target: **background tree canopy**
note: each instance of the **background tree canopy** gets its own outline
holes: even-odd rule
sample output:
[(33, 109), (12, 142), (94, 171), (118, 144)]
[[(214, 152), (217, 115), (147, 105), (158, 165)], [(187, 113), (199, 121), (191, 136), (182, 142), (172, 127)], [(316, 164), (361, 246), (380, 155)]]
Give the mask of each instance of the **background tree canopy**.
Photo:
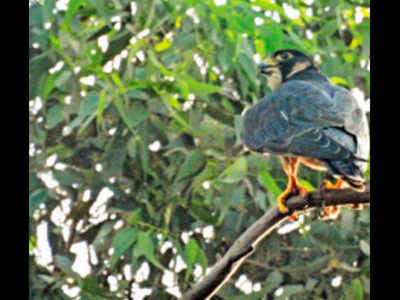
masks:
[[(29, 16), (29, 133), (30, 299), (144, 299), (174, 299), (189, 288), (230, 246), (237, 237), (275, 203), (277, 195), (285, 188), (286, 178), (276, 158), (247, 153), (243, 149), (239, 137), (242, 111), (270, 92), (263, 79), (257, 75), (256, 62), (281, 48), (294, 48), (309, 54), (332, 81), (348, 88), (368, 107), (370, 82), (369, 63), (370, 48), (369, 1), (349, 0), (260, 0), (250, 1), (228, 0), (136, 0), (46, 0), (30, 1)], [(369, 206), (360, 211), (344, 209), (338, 220), (327, 222), (306, 216), (299, 228), (287, 234), (275, 233), (265, 241), (229, 284), (220, 291), (214, 299), (369, 299)], [(326, 174), (302, 168), (299, 172), (304, 184), (318, 188)]]

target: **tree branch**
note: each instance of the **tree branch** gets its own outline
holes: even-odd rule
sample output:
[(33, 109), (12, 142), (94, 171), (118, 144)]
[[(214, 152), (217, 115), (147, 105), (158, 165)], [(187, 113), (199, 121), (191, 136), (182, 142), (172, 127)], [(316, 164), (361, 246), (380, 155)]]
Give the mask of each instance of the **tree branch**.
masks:
[(251, 256), (259, 243), (271, 233), (275, 229), (287, 219), (287, 217), (296, 212), (312, 209), (317, 207), (352, 204), (366, 204), (370, 202), (370, 187), (368, 183), (365, 191), (360, 193), (349, 189), (340, 190), (328, 189), (323, 192), (317, 190), (304, 196), (297, 196), (289, 198), (286, 204), (289, 208), (289, 212), (285, 214), (281, 214), (276, 207), (270, 209), (257, 221), (251, 226), (236, 240), (232, 246), (220, 260), (215, 264), (210, 272), (205, 277), (182, 296), (181, 300), (195, 300), (211, 299), (233, 275), (247, 258)]

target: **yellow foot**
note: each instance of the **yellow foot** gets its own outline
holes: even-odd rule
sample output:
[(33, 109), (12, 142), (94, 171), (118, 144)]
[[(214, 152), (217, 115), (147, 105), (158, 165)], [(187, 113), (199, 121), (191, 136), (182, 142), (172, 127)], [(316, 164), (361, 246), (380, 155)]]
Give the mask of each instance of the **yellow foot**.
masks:
[[(286, 202), (290, 197), (298, 195), (303, 195), (303, 196), (308, 193), (308, 190), (304, 187), (297, 184), (298, 185), (289, 185), (287, 189), (278, 197), (277, 202), (279, 212), (283, 214), (287, 213), (289, 211), (286, 205)], [(296, 219), (296, 215), (292, 217)]]
[[(321, 219), (326, 220), (331, 220), (335, 219), (339, 216), (340, 212), (340, 207), (338, 206), (328, 206), (330, 207), (325, 207), (323, 211), (320, 216)], [(342, 189), (344, 188), (346, 184), (342, 179), (338, 179), (335, 185), (328, 180), (324, 180), (321, 188), (324, 189)]]
[(331, 220), (335, 219), (339, 216), (340, 212), (340, 206), (328, 206), (330, 207), (325, 207), (322, 213), (321, 212), (320, 218), (324, 220)]

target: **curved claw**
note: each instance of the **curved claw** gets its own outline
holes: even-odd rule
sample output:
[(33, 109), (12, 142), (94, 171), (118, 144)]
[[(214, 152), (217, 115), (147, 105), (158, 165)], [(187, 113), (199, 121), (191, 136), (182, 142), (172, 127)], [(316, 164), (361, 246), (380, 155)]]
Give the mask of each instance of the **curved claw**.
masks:
[[(322, 212), (320, 216), (321, 219), (326, 220), (332, 220), (337, 218), (340, 213), (340, 206), (335, 205), (337, 206), (334, 206), (324, 207)], [(339, 178), (335, 184), (332, 183), (328, 180), (324, 180), (322, 185), (321, 186), (321, 190), (326, 189), (341, 189), (345, 188), (346, 182)]]
[(296, 178), (293, 176), (289, 176), (289, 182), (287, 187), (285, 191), (278, 197), (277, 202), (279, 212), (283, 214), (287, 213), (289, 211), (286, 205), (286, 201), (291, 197), (298, 195), (303, 195), (303, 196), (308, 193), (308, 189), (298, 183)]

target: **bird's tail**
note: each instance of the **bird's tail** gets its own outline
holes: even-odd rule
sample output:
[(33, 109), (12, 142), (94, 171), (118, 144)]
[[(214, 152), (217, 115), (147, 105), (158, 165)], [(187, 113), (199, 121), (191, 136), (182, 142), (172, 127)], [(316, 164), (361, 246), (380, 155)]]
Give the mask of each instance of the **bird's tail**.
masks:
[(360, 192), (365, 190), (365, 179), (362, 171), (360, 167), (360, 164), (355, 161), (348, 161), (339, 160), (335, 161), (326, 161), (325, 163), (329, 171), (333, 176), (338, 177), (342, 179), (349, 184), (350, 187), (355, 190)]

